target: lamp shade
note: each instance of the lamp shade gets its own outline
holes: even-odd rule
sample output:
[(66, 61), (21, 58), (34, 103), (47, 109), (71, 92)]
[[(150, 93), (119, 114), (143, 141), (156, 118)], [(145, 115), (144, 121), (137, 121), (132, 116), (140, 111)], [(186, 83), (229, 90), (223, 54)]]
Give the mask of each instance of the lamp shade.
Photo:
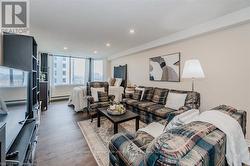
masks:
[(191, 59), (193, 60), (187, 60), (185, 63), (183, 71), (182, 78), (204, 78), (205, 76), (200, 63), (199, 60), (195, 59)]

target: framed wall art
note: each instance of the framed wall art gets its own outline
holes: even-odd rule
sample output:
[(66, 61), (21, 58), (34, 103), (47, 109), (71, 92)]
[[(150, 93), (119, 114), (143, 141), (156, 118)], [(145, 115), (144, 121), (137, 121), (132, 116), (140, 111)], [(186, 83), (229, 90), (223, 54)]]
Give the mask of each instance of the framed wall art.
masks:
[(165, 54), (167, 55), (153, 57), (149, 59), (149, 79), (152, 81), (157, 81), (176, 82), (180, 82), (180, 53), (178, 52), (179, 53)]

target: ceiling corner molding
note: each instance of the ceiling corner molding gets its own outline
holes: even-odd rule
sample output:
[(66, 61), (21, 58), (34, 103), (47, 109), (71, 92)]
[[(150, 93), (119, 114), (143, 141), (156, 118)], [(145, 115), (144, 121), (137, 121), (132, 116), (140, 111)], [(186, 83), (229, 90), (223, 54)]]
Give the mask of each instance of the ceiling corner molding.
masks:
[(245, 23), (250, 22), (250, 7), (248, 7), (232, 13), (231, 13), (215, 19), (207, 22), (179, 32), (158, 39), (144, 44), (127, 50), (110, 56), (109, 55), (108, 60), (112, 60), (115, 59), (140, 52), (157, 47), (169, 44), (183, 40), (193, 37), (211, 32), (220, 30), (241, 24)]

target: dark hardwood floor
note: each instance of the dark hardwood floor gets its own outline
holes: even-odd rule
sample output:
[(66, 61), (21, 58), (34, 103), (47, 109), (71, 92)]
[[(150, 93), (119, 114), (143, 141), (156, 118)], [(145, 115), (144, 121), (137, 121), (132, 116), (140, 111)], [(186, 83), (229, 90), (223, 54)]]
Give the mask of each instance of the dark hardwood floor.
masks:
[(41, 124), (39, 129), (39, 133), (38, 146), (36, 152), (36, 161), (38, 166), (97, 166), (96, 162), (76, 122), (87, 119), (86, 113), (75, 113), (72, 108), (67, 106), (67, 101), (60, 101), (51, 103), (47, 111), (42, 112), (41, 119)]

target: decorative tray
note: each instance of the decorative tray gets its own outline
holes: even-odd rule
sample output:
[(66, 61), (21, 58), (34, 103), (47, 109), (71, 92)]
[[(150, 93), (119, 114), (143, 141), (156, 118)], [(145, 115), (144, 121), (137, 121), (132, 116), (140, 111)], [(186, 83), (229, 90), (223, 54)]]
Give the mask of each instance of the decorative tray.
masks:
[(112, 110), (109, 108), (108, 107), (107, 112), (108, 114), (113, 115), (122, 115), (126, 113), (126, 109), (121, 112), (116, 111)]

